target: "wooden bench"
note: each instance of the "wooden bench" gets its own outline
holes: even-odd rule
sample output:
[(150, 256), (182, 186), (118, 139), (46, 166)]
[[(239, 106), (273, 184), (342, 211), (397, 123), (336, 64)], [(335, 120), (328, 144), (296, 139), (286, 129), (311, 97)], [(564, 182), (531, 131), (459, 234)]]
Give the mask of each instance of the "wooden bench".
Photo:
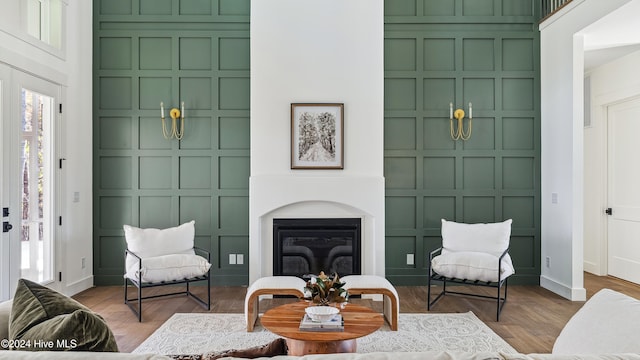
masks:
[(260, 295), (290, 295), (300, 298), (304, 297), (304, 289), (306, 282), (298, 277), (290, 276), (270, 276), (260, 278), (248, 287), (245, 299), (245, 308), (244, 306), (247, 328), (247, 332), (252, 332), (259, 314), (259, 300)]
[(385, 318), (393, 331), (398, 331), (399, 302), (399, 298), (396, 290), (390, 282), (384, 277), (372, 275), (348, 275), (340, 278), (341, 282), (345, 283), (344, 288), (348, 290), (349, 295), (376, 294), (383, 295), (383, 313)]

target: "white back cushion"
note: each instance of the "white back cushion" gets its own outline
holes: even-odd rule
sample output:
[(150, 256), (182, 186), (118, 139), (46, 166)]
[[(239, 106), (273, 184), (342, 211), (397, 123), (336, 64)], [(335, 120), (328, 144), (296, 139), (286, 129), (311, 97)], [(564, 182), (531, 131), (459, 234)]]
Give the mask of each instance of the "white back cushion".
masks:
[[(192, 220), (179, 226), (165, 229), (148, 228), (144, 229), (139, 228), (128, 225), (123, 225), (127, 248), (142, 258), (146, 258), (174, 254), (194, 254), (195, 221)], [(136, 258), (132, 256), (127, 256), (126, 261), (126, 269), (130, 269), (133, 266), (138, 267), (138, 263)]]
[(458, 223), (442, 219), (442, 226), (441, 231), (443, 242), (443, 254), (449, 251), (484, 252), (499, 256), (509, 247), (512, 219), (507, 220), (499, 223), (490, 223), (486, 224), (482, 223), (472, 224)]
[(123, 226), (128, 249), (143, 258), (150, 257), (173, 254), (180, 254), (193, 253), (195, 230), (195, 221), (192, 220), (179, 226), (165, 229), (161, 229), (149, 228), (143, 229), (127, 225)]

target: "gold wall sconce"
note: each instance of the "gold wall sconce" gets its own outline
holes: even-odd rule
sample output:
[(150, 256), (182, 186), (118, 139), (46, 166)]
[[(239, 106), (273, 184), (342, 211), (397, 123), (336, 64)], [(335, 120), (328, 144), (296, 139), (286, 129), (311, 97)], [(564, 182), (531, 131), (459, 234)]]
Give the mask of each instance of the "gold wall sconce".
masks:
[[(465, 113), (463, 109), (457, 109), (454, 111), (453, 107), (453, 103), (450, 103), (450, 134), (453, 141), (461, 139), (464, 141), (468, 140), (471, 136), (472, 128), (472, 104), (473, 103), (469, 102), (469, 113), (468, 132), (464, 132), (464, 121)], [(457, 126), (454, 126), (454, 118), (457, 119)]]
[[(167, 129), (165, 123), (165, 114), (164, 105), (162, 101), (160, 104), (162, 126), (163, 135), (165, 139), (170, 139), (174, 138), (180, 140), (184, 137), (184, 119), (185, 117), (184, 102), (183, 100), (181, 103), (181, 109), (173, 108), (169, 110), (169, 114), (172, 120), (170, 129)], [(180, 119), (180, 125), (178, 130), (178, 119)]]

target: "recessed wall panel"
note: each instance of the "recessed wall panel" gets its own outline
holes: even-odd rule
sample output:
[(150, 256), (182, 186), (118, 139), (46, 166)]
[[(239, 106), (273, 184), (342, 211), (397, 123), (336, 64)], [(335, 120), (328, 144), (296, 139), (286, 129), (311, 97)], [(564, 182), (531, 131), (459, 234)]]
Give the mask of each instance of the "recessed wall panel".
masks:
[(212, 44), (212, 39), (209, 37), (181, 37), (179, 41), (179, 52), (180, 70), (211, 70)]
[(212, 1), (208, 0), (179, 0), (179, 11), (181, 15), (212, 15)]
[[(496, 150), (496, 143), (495, 138), (496, 134), (495, 127), (495, 118), (479, 117), (473, 117), (471, 124), (471, 135), (468, 140), (464, 141), (463, 146), (465, 150)], [(465, 132), (468, 132), (469, 126), (468, 118), (465, 118), (463, 128)]]
[(464, 99), (463, 104), (459, 104), (458, 107), (462, 106), (467, 114), (468, 116), (468, 107), (470, 101), (473, 109), (475, 111), (474, 116), (478, 115), (478, 110), (495, 110), (495, 79), (489, 78), (465, 78), (463, 81), (463, 87)]
[(211, 169), (212, 171), (211, 157), (207, 156), (183, 156), (179, 158), (180, 164), (180, 170), (179, 183), (180, 189), (212, 189)]
[(454, 102), (455, 107), (455, 79), (425, 78), (423, 81), (423, 108), (426, 110), (443, 110), (443, 114), (448, 115), (449, 103)]
[(219, 201), (219, 228), (226, 230), (245, 231), (248, 227), (249, 201), (247, 196), (220, 196)]
[(139, 66), (141, 70), (170, 70), (172, 67), (172, 55), (174, 51), (171, 38), (142, 37), (139, 39), (140, 55), (139, 57), (140, 61)]
[(99, 209), (100, 213), (100, 227), (103, 229), (121, 230), (124, 224), (132, 224), (132, 201), (131, 197), (125, 196), (105, 196), (100, 199)]
[(392, 1), (384, 1), (384, 11), (385, 15), (390, 16), (415, 16), (417, 13), (416, 0), (396, 0)]
[(122, 150), (127, 149), (131, 149), (132, 145), (131, 133), (132, 129), (131, 124), (132, 122), (130, 117), (101, 117), (98, 119), (99, 123), (99, 136), (100, 140), (99, 147), (102, 149)]
[(456, 189), (456, 161), (455, 157), (425, 157), (423, 169), (424, 172), (423, 177), (424, 181), (423, 186), (424, 189)]
[(502, 55), (503, 59), (502, 62), (503, 70), (510, 71), (534, 71), (534, 58), (533, 54), (534, 50), (534, 44), (532, 39), (503, 39), (502, 43), (503, 50)]
[(184, 136), (180, 142), (180, 149), (205, 150), (209, 150), (213, 147), (212, 143), (213, 139), (212, 128), (214, 125), (211, 117), (195, 117), (189, 116), (185, 121), (185, 132)]
[(185, 105), (185, 117), (188, 117), (192, 114), (190, 110), (207, 110), (212, 109), (212, 79), (208, 78), (199, 78), (184, 77), (180, 79), (180, 95), (181, 101), (184, 101)]
[(491, 16), (495, 15), (494, 10), (494, 0), (462, 0), (463, 8), (463, 16)]
[(248, 38), (219, 38), (219, 70), (249, 70), (250, 66), (250, 42)]
[(534, 94), (534, 84), (533, 79), (510, 79), (503, 79), (503, 109), (508, 110), (533, 110), (535, 97)]
[(163, 156), (146, 156), (144, 157), (140, 157), (139, 162), (139, 189), (171, 189), (172, 185), (172, 157)]
[[(424, 39), (423, 45), (423, 69), (429, 71), (440, 71), (455, 70), (456, 63), (455, 50), (455, 39), (451, 38), (430, 38), (428, 39)], [(438, 3), (447, 1), (440, 0), (436, 0)]]
[(124, 257), (123, 255), (126, 248), (126, 242), (123, 236), (102, 236), (98, 238), (99, 255), (96, 266), (101, 269), (116, 269), (121, 270), (124, 274)]
[(132, 68), (132, 41), (130, 37), (103, 37), (99, 39), (100, 52), (99, 59), (100, 69), (107, 70), (128, 70)]
[(219, 78), (219, 108), (226, 110), (249, 110), (249, 97), (250, 91), (249, 78)]
[(499, 221), (502, 219), (495, 219), (495, 215), (496, 198), (488, 196), (465, 196), (463, 199), (463, 217), (462, 222), (469, 223), (489, 223)]
[[(172, 144), (171, 140), (165, 139), (162, 129), (163, 125), (159, 113), (157, 117), (141, 117), (139, 120), (139, 148), (145, 150), (172, 149)], [(171, 118), (165, 118), (165, 130), (170, 133), (171, 125)], [(165, 109), (166, 113), (169, 110)]]
[(451, 150), (455, 149), (456, 143), (451, 137), (450, 119), (446, 115), (441, 117), (428, 118), (424, 118), (423, 135), (423, 148), (426, 150)]
[(192, 220), (195, 220), (195, 231), (196, 235), (211, 235), (214, 227), (212, 223), (212, 198), (207, 196), (181, 196), (179, 199), (179, 222), (182, 224)]
[(416, 197), (400, 196), (387, 196), (386, 198), (385, 215), (386, 221), (385, 225), (387, 228), (402, 229), (415, 229), (416, 223)]
[(139, 95), (140, 109), (157, 110), (157, 116), (160, 117), (160, 103), (162, 102), (165, 109), (165, 120), (171, 121), (169, 114), (170, 109), (174, 107), (179, 109), (179, 104), (175, 103), (171, 103), (170, 99), (172, 99), (172, 89), (173, 83), (171, 78), (165, 77), (140, 77), (139, 82)]
[(384, 148), (387, 150), (416, 150), (416, 122), (415, 118), (390, 118), (388, 117), (384, 119)]
[(465, 189), (481, 189), (490, 190), (495, 189), (495, 158), (489, 157), (465, 157), (463, 160), (463, 184)]
[(250, 16), (250, 0), (218, 0), (219, 5), (219, 9), (218, 11), (219, 15), (241, 15)]
[(494, 55), (495, 51), (494, 46), (494, 39), (463, 39), (463, 67), (465, 71), (493, 71), (495, 68), (495, 60)]
[(220, 178), (219, 185), (220, 189), (249, 189), (250, 161), (249, 157), (231, 156), (227, 156), (225, 157), (220, 157), (219, 162), (219, 169), (218, 173)]
[(455, 16), (455, 0), (423, 0), (424, 16)]
[(439, 230), (441, 229), (441, 219), (452, 220), (456, 218), (456, 198), (452, 196), (429, 196), (424, 198), (424, 212), (423, 210), (424, 217), (423, 226), (426, 228), (431, 228)]
[(100, 158), (99, 164), (100, 168), (100, 173), (99, 184), (102, 189), (131, 189), (132, 185), (132, 161), (131, 157), (125, 156), (105, 156)]
[(503, 165), (502, 175), (503, 189), (534, 189), (535, 182), (534, 159), (527, 157), (505, 157), (502, 161)]
[(385, 97), (385, 110), (416, 110), (416, 87), (415, 89), (416, 79), (387, 78), (384, 85)]
[(100, 109), (116, 109), (127, 110), (132, 108), (132, 83), (130, 77), (99, 77), (99, 84), (100, 91), (99, 100), (100, 98), (99, 105)]
[(415, 260), (413, 265), (407, 264), (407, 254), (416, 254), (416, 241), (415, 237), (407, 236), (404, 237), (396, 236), (386, 237), (385, 245), (386, 263), (386, 267), (391, 268), (415, 268)]
[(384, 64), (385, 70), (398, 71), (411, 71), (416, 70), (416, 39), (413, 38), (409, 39), (393, 38), (395, 39), (385, 39), (384, 44)]
[(162, 229), (172, 227), (179, 225), (172, 220), (172, 200), (170, 196), (141, 196), (139, 199), (139, 228), (157, 228)]
[(416, 162), (415, 158), (404, 158), (388, 157), (384, 159), (384, 172), (386, 188), (393, 189), (415, 189), (416, 185)]
[(219, 143), (220, 149), (249, 149), (250, 144), (249, 131), (250, 125), (249, 118), (245, 117), (221, 117), (219, 125)]
[(504, 117), (503, 120), (503, 127), (502, 138), (503, 148), (509, 150), (534, 150), (535, 146), (534, 140), (535, 136), (535, 126), (534, 119), (525, 117), (521, 118)]
[(172, 0), (140, 0), (140, 15), (172, 15)]
[(534, 228), (535, 224), (535, 209), (533, 196), (507, 196), (503, 198), (503, 212), (513, 219), (512, 228)]

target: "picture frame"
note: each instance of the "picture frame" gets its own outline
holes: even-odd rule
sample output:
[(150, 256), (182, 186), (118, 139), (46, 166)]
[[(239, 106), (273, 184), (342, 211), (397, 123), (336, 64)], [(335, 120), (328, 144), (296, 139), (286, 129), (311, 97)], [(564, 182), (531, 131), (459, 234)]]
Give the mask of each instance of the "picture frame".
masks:
[(291, 103), (291, 169), (344, 169), (344, 103)]

